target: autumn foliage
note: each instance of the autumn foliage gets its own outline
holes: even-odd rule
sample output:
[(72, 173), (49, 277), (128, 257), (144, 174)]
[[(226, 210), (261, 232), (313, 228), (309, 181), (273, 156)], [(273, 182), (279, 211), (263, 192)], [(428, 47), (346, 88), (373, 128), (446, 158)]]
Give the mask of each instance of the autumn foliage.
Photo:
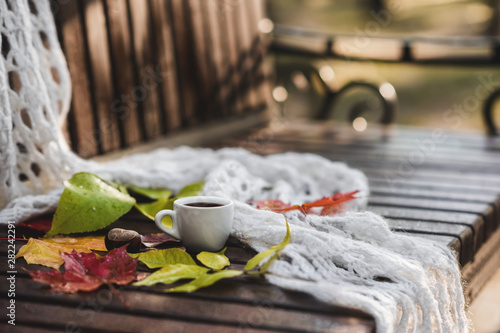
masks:
[(315, 208), (319, 207), (323, 208), (319, 212), (320, 215), (332, 215), (342, 211), (342, 203), (352, 200), (357, 198), (355, 195), (360, 191), (353, 191), (348, 193), (338, 193), (328, 197), (324, 197), (316, 201), (299, 205), (292, 205), (285, 203), (280, 200), (271, 200), (253, 201), (252, 204), (255, 204), (258, 209), (268, 210), (280, 213), (285, 213), (294, 210), (300, 210), (302, 213), (307, 214), (315, 213)]
[(133, 281), (142, 279), (145, 275), (136, 273), (137, 258), (132, 258), (126, 251), (126, 247), (122, 247), (111, 251), (105, 256), (100, 258), (94, 253), (79, 253), (74, 250), (70, 253), (61, 253), (64, 263), (64, 273), (58, 270), (46, 271), (30, 271), (28, 272), (35, 281), (47, 284), (51, 286), (51, 291), (69, 293), (74, 293), (78, 291), (91, 291), (95, 290), (104, 284), (111, 284), (126, 285)]

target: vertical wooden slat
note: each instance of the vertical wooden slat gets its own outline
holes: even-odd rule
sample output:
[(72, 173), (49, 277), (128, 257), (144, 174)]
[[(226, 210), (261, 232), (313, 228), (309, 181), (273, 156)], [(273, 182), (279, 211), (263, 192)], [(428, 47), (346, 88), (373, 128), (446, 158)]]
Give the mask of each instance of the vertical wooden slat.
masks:
[(212, 54), (210, 56), (214, 62), (215, 68), (215, 80), (216, 82), (212, 88), (211, 96), (218, 102), (218, 109), (216, 113), (220, 116), (223, 116), (229, 113), (228, 106), (224, 101), (228, 91), (228, 84), (224, 82), (229, 64), (226, 44), (227, 46), (227, 40), (223, 39), (224, 35), (223, 30), (223, 17), (219, 0), (209, 0), (207, 1), (203, 1), (206, 7), (206, 11), (211, 33), (211, 42), (213, 50)]
[[(249, 19), (251, 35), (255, 37), (251, 43), (255, 43), (255, 48), (252, 53), (252, 59), (254, 53), (257, 57), (252, 60), (252, 61), (257, 68), (253, 74), (253, 79), (257, 81), (252, 83), (258, 85), (253, 87), (257, 91), (257, 95), (259, 98), (258, 103), (264, 105), (271, 106), (274, 102), (271, 95), (271, 90), (272, 88), (269, 80), (265, 80), (267, 70), (265, 67), (266, 65), (263, 60), (263, 56), (266, 49), (266, 42), (262, 40), (258, 26), (259, 20), (265, 17), (264, 2), (263, 0), (250, 0), (246, 2), (247, 6), (246, 11)], [(264, 78), (264, 82), (257, 82), (262, 78)]]
[(71, 109), (68, 116), (68, 129), (72, 142), (72, 146), (75, 151), (83, 157), (90, 157), (98, 153), (97, 143), (94, 134), (94, 117), (92, 113), (91, 97), (90, 86), (85, 49), (84, 30), (78, 5), (76, 0), (72, 0), (63, 6), (60, 6), (55, 18), (57, 23), (67, 62), (72, 82), (72, 100)]
[(138, 118), (137, 103), (131, 100), (134, 92), (134, 80), (131, 39), (129, 33), (129, 25), (126, 0), (105, 0), (108, 26), (108, 36), (110, 43), (110, 53), (113, 75), (114, 90), (115, 92), (111, 107), (112, 112), (118, 117), (118, 124), (120, 128), (120, 138), (122, 146), (129, 146), (140, 141), (141, 137), (140, 126), (138, 126)]
[(199, 81), (196, 59), (193, 49), (194, 45), (192, 26), (192, 21), (190, 17), (190, 12), (189, 3), (184, 0), (169, 0), (169, 12), (173, 21), (174, 41), (178, 70), (178, 80), (180, 85), (181, 97), (184, 103), (184, 108), (183, 121), (188, 127), (198, 123), (199, 107), (198, 101)]
[(255, 108), (256, 102), (255, 90), (250, 84), (251, 77), (257, 73), (251, 73), (251, 68), (252, 64), (251, 59), (252, 59), (251, 54), (252, 41), (254, 37), (254, 33), (251, 29), (250, 22), (251, 18), (248, 17), (248, 13), (246, 10), (246, 5), (244, 0), (238, 4), (237, 11), (237, 16), (238, 18), (235, 23), (238, 27), (237, 31), (240, 31), (239, 40), (240, 38), (240, 56), (243, 62), (240, 70), (243, 72), (239, 89), (242, 96), (245, 110)]
[(260, 0), (231, 1), (219, 0), (89, 0), (81, 1), (71, 0), (61, 8), (58, 16), (60, 33), (74, 85), (72, 110), (69, 116), (70, 134), (74, 149), (82, 156), (90, 156), (134, 144), (142, 140), (151, 140), (170, 130), (193, 126), (215, 118), (226, 117), (261, 104), (261, 93), (253, 90), (254, 78), (263, 68), (256, 60), (265, 49), (255, 49), (257, 30), (256, 18), (260, 16), (258, 6)]
[(229, 58), (228, 67), (228, 74), (230, 78), (230, 83), (231, 88), (227, 97), (228, 106), (229, 106), (231, 115), (232, 114), (238, 113), (242, 107), (241, 101), (238, 95), (238, 90), (233, 88), (236, 87), (241, 76), (236, 70), (236, 66), (238, 58), (237, 41), (236, 33), (235, 31), (233, 15), (235, 15), (234, 5), (232, 2), (228, 3), (222, 0), (220, 3), (221, 10), (222, 10), (224, 37), (226, 40), (226, 45)]
[[(194, 58), (197, 65), (196, 67), (198, 76), (197, 88), (198, 90), (198, 113), (201, 120), (211, 120), (211, 114), (209, 96), (209, 92), (213, 78), (210, 78), (209, 68), (211, 67), (211, 61), (206, 58), (209, 53), (210, 43), (208, 36), (209, 31), (205, 31), (205, 27), (204, 23), (207, 13), (202, 11), (201, 1), (207, 1), (205, 0), (192, 0), (185, 3), (189, 3), (189, 9), (192, 25), (192, 34)], [(212, 55), (209, 56), (211, 59)]]
[(151, 0), (151, 13), (153, 24), (153, 34), (156, 40), (158, 64), (155, 69), (159, 76), (159, 92), (163, 105), (163, 112), (165, 112), (166, 130), (173, 130), (179, 128), (181, 125), (180, 113), (179, 92), (176, 79), (177, 73), (176, 63), (174, 55), (174, 46), (172, 38), (172, 33), (173, 25), (168, 16), (167, 8), (165, 0)]
[(244, 76), (243, 72), (245, 60), (244, 47), (242, 39), (244, 34), (242, 30), (241, 18), (241, 1), (237, 1), (232, 4), (232, 7), (230, 12), (231, 16), (231, 21), (232, 29), (235, 47), (235, 52), (236, 56), (235, 63), (236, 72), (235, 85), (231, 88), (236, 90), (236, 101), (237, 105), (236, 110), (237, 113), (241, 113), (246, 106), (246, 102), (245, 98), (244, 93), (241, 88), (242, 81)]
[(229, 97), (231, 81), (234, 69), (231, 65), (230, 61), (229, 48), (229, 43), (226, 32), (226, 26), (225, 22), (226, 18), (225, 11), (225, 2), (221, 0), (215, 0), (216, 6), (219, 36), (221, 44), (222, 56), (222, 64), (221, 68), (222, 78), (220, 85), (220, 92), (223, 104), (222, 109), (223, 107), (224, 116), (231, 114), (232, 107), (230, 104)]
[(91, 0), (82, 2), (84, 7), (85, 27), (87, 34), (88, 51), (91, 70), (91, 85), (93, 89), (94, 107), (97, 113), (97, 128), (95, 135), (100, 152), (107, 152), (119, 148), (120, 144), (119, 139), (119, 133), (116, 114), (112, 113), (111, 106), (113, 99), (113, 88), (107, 34), (103, 32), (107, 29), (104, 11), (104, 6), (102, 0)]
[[(188, 126), (188, 111), (185, 110), (190, 106), (186, 106), (184, 87), (183, 80), (182, 81), (183, 73), (181, 67), (181, 58), (182, 54), (177, 51), (177, 45), (179, 44), (178, 37), (179, 32), (176, 26), (174, 18), (174, 7), (173, 0), (165, 0), (167, 16), (172, 28), (170, 29), (171, 33), (171, 37), (173, 45), (173, 49), (171, 51), (175, 61), (176, 65), (175, 80), (178, 94), (179, 106), (179, 114), (182, 128)], [(182, 31), (182, 25), (181, 28)]]
[(218, 33), (215, 18), (216, 13), (212, 10), (215, 3), (213, 0), (200, 0), (200, 9), (202, 13), (203, 37), (206, 42), (206, 48), (204, 65), (207, 67), (207, 72), (209, 85), (207, 94), (208, 102), (210, 103), (208, 111), (210, 119), (216, 118), (220, 118), (222, 110), (220, 97), (218, 93), (220, 84), (220, 72), (218, 66), (220, 66), (221, 53), (220, 44), (217, 37)]
[(156, 64), (153, 63), (152, 44), (153, 42), (151, 18), (149, 14), (148, 5), (147, 1), (141, 0), (129, 0), (133, 40), (135, 56), (136, 72), (136, 78), (135, 85), (132, 96), (138, 104), (144, 118), (145, 134), (146, 139), (151, 139), (160, 136), (162, 131), (162, 127), (159, 107), (158, 93), (156, 87), (152, 88), (157, 81), (155, 70)]

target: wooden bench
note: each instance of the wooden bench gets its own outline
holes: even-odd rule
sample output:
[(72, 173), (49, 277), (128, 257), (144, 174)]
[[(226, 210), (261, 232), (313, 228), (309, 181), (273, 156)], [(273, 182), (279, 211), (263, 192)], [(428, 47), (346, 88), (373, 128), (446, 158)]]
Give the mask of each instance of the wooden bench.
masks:
[[(54, 10), (61, 40), (73, 81), (73, 100), (68, 122), (68, 137), (74, 150), (85, 158), (105, 153), (105, 159), (166, 146), (185, 144), (213, 147), (232, 146), (244, 147), (261, 155), (287, 151), (313, 152), (334, 160), (343, 161), (365, 172), (369, 178), (371, 191), (368, 208), (385, 216), (394, 231), (432, 239), (447, 245), (454, 250), (461, 265), (467, 298), (473, 299), (500, 263), (500, 140), (495, 138), (447, 133), (446, 138), (436, 142), (432, 130), (396, 127), (389, 132), (385, 126), (374, 126), (362, 134), (325, 122), (288, 123), (268, 128), (270, 87), (263, 57), (267, 45), (258, 31), (257, 23), (262, 14), (261, 1), (193, 0), (153, 0), (149, 1), (101, 0), (75, 1), (55, 2)], [(1, 330), (29, 332), (67, 331), (74, 332), (197, 332), (201, 331), (288, 332), (318, 331), (325, 332), (374, 332), (374, 320), (370, 315), (356, 310), (324, 304), (305, 294), (283, 290), (260, 279), (234, 278), (190, 294), (164, 294), (160, 287), (146, 288), (127, 286), (117, 288), (129, 307), (105, 287), (96, 292), (67, 295), (47, 293), (45, 287), (31, 281), (24, 269), (32, 269), (20, 258), (16, 263), (16, 327), (0, 323)], [(234, 239), (229, 239), (227, 254), (234, 268), (240, 268), (255, 253)], [(131, 212), (109, 227), (124, 227), (145, 233), (157, 231), (156, 226)], [(8, 270), (4, 259), (0, 264), (3, 284)], [(2, 241), (0, 253), (7, 258), (7, 245)], [(6, 293), (2, 291), (1, 306), (6, 307)], [(140, 271), (149, 271), (145, 266), (139, 266)], [(1, 237), (7, 237), (4, 229)]]

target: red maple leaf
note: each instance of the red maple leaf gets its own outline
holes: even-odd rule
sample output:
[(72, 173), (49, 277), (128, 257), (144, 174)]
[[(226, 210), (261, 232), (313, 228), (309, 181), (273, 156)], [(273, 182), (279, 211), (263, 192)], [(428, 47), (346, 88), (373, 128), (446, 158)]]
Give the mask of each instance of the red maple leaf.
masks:
[(355, 191), (347, 193), (338, 193), (328, 197), (324, 197), (313, 202), (292, 206), (279, 200), (270, 200), (254, 201), (250, 203), (257, 205), (256, 208), (260, 209), (269, 210), (280, 213), (284, 213), (293, 210), (299, 210), (305, 214), (314, 214), (315, 212), (314, 207), (323, 207), (320, 212), (320, 215), (332, 215), (343, 211), (343, 203), (357, 198), (355, 195), (360, 191)]
[(58, 270), (46, 271), (29, 271), (30, 276), (36, 281), (50, 285), (53, 292), (74, 293), (78, 291), (92, 291), (97, 289), (103, 284), (111, 284), (126, 285), (133, 281), (142, 279), (145, 275), (136, 273), (137, 258), (130, 257), (126, 251), (126, 246), (112, 250), (105, 256), (100, 258), (94, 253), (79, 253), (74, 250), (70, 253), (61, 253), (61, 256), (64, 260), (64, 273)]

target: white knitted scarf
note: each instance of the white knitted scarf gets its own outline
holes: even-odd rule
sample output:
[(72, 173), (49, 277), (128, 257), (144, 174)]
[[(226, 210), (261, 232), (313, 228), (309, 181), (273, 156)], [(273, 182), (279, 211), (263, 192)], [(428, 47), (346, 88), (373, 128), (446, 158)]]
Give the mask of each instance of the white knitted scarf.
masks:
[(467, 332), (468, 328), (459, 270), (454, 254), (447, 248), (428, 240), (392, 233), (383, 218), (370, 212), (361, 212), (366, 206), (368, 187), (366, 177), (360, 172), (311, 154), (288, 153), (261, 157), (240, 149), (211, 150), (182, 147), (174, 150), (162, 149), (146, 154), (130, 156), (125, 159), (104, 164), (82, 160), (69, 151), (61, 131), (70, 100), (70, 79), (63, 55), (60, 49), (48, 0), (32, 1), (33, 6), (31, 12), (27, 0), (0, 0), (0, 23), (2, 56), (0, 60), (0, 155), (2, 159), (0, 176), (0, 223), (19, 222), (38, 214), (54, 211), (62, 191), (62, 181), (78, 170), (92, 172), (104, 178), (138, 186), (166, 187), (176, 191), (189, 183), (205, 180), (204, 194), (226, 196), (236, 201), (236, 209), (232, 235), (260, 252), (280, 242), (285, 234), (285, 215), (256, 209), (247, 203), (252, 200), (277, 199), (294, 204), (315, 200), (334, 193), (360, 190), (359, 198), (349, 203), (345, 213), (330, 217), (291, 212), (286, 215), (291, 231), (291, 241), (280, 258), (271, 265), (267, 279), (275, 285), (308, 293), (327, 303), (356, 308), (369, 312), (375, 317), (377, 332)]

